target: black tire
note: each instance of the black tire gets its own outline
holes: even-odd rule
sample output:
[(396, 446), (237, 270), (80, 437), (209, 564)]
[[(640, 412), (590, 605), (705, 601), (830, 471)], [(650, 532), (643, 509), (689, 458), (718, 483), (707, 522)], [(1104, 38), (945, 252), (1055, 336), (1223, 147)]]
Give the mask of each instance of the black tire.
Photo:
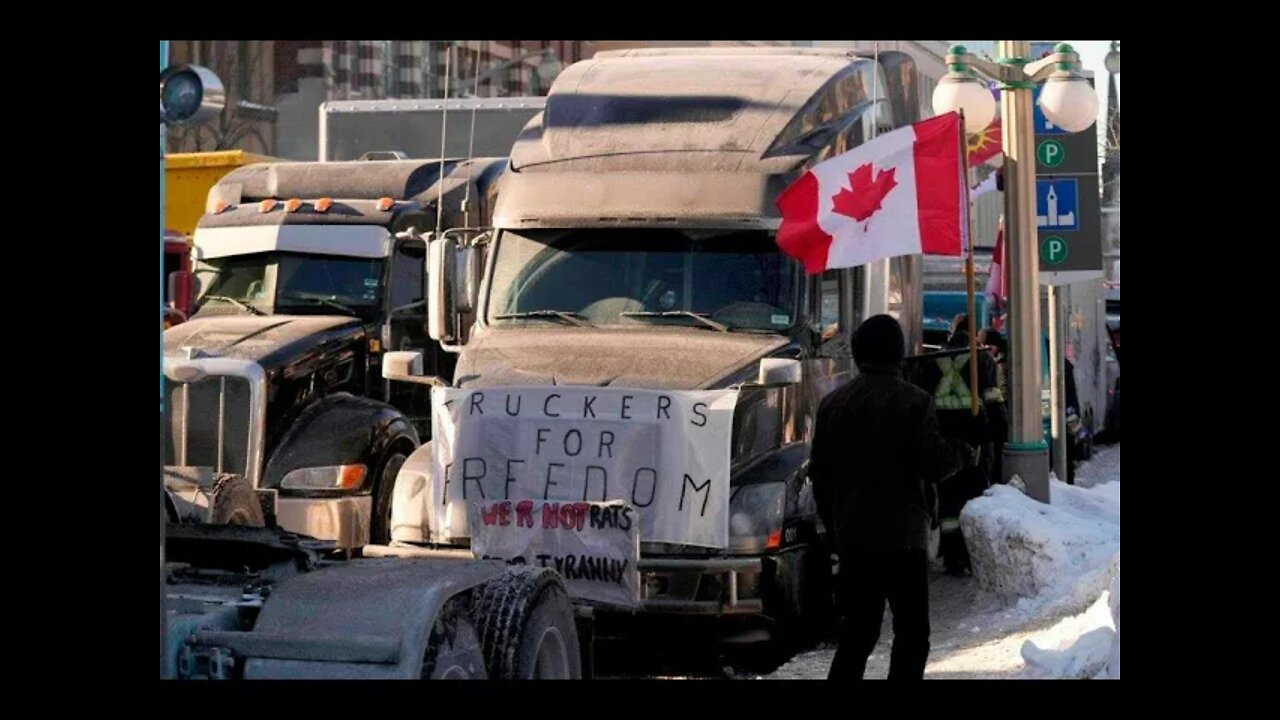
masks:
[(573, 608), (562, 581), (551, 568), (511, 568), (499, 577), (477, 588), (473, 594), (472, 616), (479, 631), (489, 677), (496, 679), (582, 679), (580, 648)]
[(211, 522), (215, 524), (241, 525), (259, 527), (264, 527), (266, 523), (257, 494), (249, 483), (243, 476), (226, 473), (216, 475), (213, 493), (213, 506)]
[(387, 545), (391, 540), (391, 514), (396, 476), (407, 459), (407, 455), (399, 451), (394, 451), (383, 463), (377, 478), (370, 529), (370, 544)]
[(779, 589), (781, 604), (779, 611), (784, 651), (799, 651), (809, 648), (826, 637), (832, 631), (835, 615), (830, 553), (817, 544), (807, 546), (787, 554), (785, 561), (787, 567), (785, 579), (781, 579)]
[(487, 679), (484, 656), (478, 635), (465, 603), (459, 598), (446, 604), (438, 617), (432, 630), (421, 673), (421, 679)]

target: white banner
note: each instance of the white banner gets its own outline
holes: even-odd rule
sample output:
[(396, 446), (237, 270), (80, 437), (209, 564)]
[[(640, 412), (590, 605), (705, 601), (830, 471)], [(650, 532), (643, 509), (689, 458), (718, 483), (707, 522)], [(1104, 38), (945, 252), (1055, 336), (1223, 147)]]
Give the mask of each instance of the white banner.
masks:
[(572, 598), (634, 608), (639, 602), (639, 577), (637, 567), (639, 553), (638, 512), (624, 503), (557, 502), (538, 500), (494, 500), (471, 504), (472, 552), (478, 559), (500, 559), (510, 564), (552, 567), (563, 577)]
[(437, 387), (432, 389), (433, 439), (432, 526), (438, 536), (449, 538), (469, 537), (467, 508), (471, 502), (528, 498), (557, 501), (598, 502), (620, 500), (634, 507), (640, 515), (640, 540), (723, 548), (728, 540), (729, 467), (733, 412), (737, 390), (672, 391), (562, 386), (486, 388), (473, 390)]

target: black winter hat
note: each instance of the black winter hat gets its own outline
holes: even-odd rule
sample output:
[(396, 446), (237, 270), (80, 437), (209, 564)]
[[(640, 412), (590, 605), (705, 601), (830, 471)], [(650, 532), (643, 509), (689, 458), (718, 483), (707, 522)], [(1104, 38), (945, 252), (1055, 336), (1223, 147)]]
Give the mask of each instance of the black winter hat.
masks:
[(857, 328), (852, 340), (852, 350), (855, 361), (859, 368), (869, 365), (885, 367), (896, 366), (901, 363), (905, 355), (905, 340), (903, 331), (897, 320), (889, 315), (882, 314), (868, 318)]

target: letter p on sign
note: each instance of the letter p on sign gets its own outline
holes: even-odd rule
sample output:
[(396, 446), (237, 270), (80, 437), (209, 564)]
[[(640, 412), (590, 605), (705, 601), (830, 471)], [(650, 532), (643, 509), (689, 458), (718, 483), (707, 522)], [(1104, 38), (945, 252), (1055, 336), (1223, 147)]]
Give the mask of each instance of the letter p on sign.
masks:
[(1055, 140), (1045, 140), (1038, 145), (1037, 150), (1037, 158), (1042, 165), (1052, 168), (1060, 165), (1065, 160), (1065, 151), (1061, 143)]
[(1041, 242), (1041, 258), (1043, 262), (1050, 265), (1054, 265), (1062, 263), (1066, 259), (1068, 252), (1067, 243), (1062, 237), (1056, 236), (1051, 236), (1044, 238)]

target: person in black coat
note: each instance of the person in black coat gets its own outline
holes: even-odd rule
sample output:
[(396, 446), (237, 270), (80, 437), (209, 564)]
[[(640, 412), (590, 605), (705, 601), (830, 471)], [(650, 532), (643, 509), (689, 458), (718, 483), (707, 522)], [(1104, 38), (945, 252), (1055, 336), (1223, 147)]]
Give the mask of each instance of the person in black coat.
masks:
[(1002, 471), (1003, 449), (1008, 440), (1009, 428), (1009, 415), (1008, 350), (1007, 341), (1002, 334), (994, 328), (986, 328), (980, 336), (980, 344), (986, 347), (995, 361), (997, 382), (1001, 395), (999, 412), (990, 413), (991, 441), (991, 474), (989, 485), (1000, 484), (1004, 482)]
[(889, 315), (877, 315), (861, 323), (854, 335), (851, 348), (860, 375), (826, 397), (819, 408), (808, 471), (820, 517), (834, 537), (839, 560), (836, 597), (844, 619), (830, 679), (862, 679), (868, 658), (878, 641), (886, 599), (892, 609), (894, 634), (889, 679), (922, 679), (929, 649), (927, 550), (932, 507), (930, 487), (963, 467), (974, 452), (966, 445), (943, 438), (931, 397), (901, 377), (905, 343), (901, 326)]
[(960, 513), (965, 504), (985, 491), (992, 478), (995, 431), (1006, 422), (1004, 399), (998, 381), (995, 362), (987, 352), (977, 353), (979, 415), (973, 416), (970, 382), (969, 326), (967, 315), (961, 314), (954, 319), (947, 349), (956, 352), (940, 355), (932, 361), (919, 364), (910, 380), (935, 398), (942, 432), (946, 437), (964, 441), (981, 449), (979, 464), (962, 471), (939, 489), (940, 552), (948, 573), (961, 576), (971, 572), (969, 556), (960, 527)]

